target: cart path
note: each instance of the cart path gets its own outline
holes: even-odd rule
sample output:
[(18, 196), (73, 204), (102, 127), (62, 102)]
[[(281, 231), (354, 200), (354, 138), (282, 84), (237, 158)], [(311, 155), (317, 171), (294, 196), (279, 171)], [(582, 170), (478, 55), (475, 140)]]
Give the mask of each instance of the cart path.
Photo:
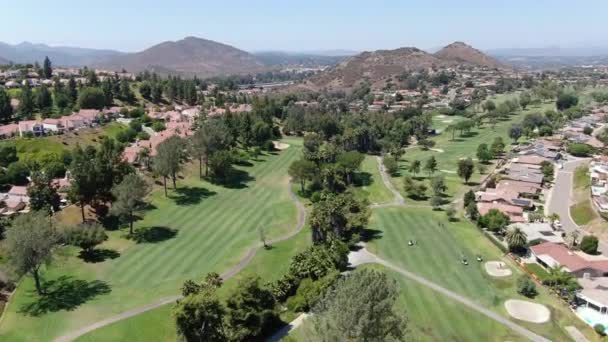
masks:
[[(176, 301), (182, 298), (182, 294), (169, 297), (163, 298), (153, 303), (129, 310), (81, 328), (59, 337), (54, 340), (56, 342), (70, 342), (92, 331), (132, 317)], [(294, 229), (285, 235), (266, 241), (270, 245), (275, 244), (289, 239), (293, 237), (297, 234), (304, 228), (306, 219), (306, 211), (304, 205), (293, 191), (291, 180), (288, 184), (288, 188), (290, 199), (296, 206), (298, 212), (296, 225)], [(259, 249), (263, 248), (262, 244), (257, 244), (248, 251), (236, 265), (222, 273), (221, 277), (224, 281), (233, 277), (242, 271), (253, 259)]]

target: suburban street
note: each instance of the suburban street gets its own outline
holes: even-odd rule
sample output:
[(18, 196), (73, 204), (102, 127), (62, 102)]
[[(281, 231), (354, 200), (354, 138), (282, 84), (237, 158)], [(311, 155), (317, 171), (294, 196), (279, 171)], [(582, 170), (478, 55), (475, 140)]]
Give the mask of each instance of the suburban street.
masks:
[[(573, 220), (570, 214), (570, 207), (572, 204), (573, 178), (574, 170), (578, 167), (589, 161), (589, 159), (580, 158), (582, 159), (575, 159), (564, 163), (563, 169), (558, 169), (554, 186), (547, 202), (547, 210), (549, 214), (556, 213), (560, 216), (560, 220), (563, 229), (566, 233), (578, 230), (582, 238), (585, 233)], [(599, 250), (603, 254), (608, 256), (608, 241), (600, 241)]]

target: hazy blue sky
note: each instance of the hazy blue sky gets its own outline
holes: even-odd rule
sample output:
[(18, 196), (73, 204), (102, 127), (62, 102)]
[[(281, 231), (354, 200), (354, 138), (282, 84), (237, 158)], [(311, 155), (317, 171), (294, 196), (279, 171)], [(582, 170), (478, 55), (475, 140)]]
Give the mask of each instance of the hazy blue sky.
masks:
[(589, 45), (608, 46), (608, 0), (459, 0), (392, 1), (322, 0), (279, 1), (231, 0), (208, 1), (200, 0), (106, 0), (98, 1), (76, 0), (14, 0), (2, 5), (2, 28), (0, 32), (0, 41), (15, 43), (26, 41), (62, 45), (116, 49), (126, 51), (137, 51), (165, 40), (176, 40), (191, 35), (223, 42), (249, 51), (268, 50), (288, 50), (292, 51), (338, 49), (366, 50), (407, 46), (430, 48), (441, 46), (456, 40), (461, 40), (482, 49), (505, 47), (544, 47), (554, 45), (565, 47)]

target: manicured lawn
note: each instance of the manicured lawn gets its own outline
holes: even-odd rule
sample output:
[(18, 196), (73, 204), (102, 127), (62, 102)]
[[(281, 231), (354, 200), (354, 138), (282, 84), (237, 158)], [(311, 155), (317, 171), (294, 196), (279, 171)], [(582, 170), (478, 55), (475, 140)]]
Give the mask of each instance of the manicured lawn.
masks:
[[(408, 337), (414, 341), (521, 341), (525, 340), (517, 334), (492, 320), (478, 313), (467, 308), (456, 302), (398, 274), (381, 266), (375, 265), (362, 267), (377, 269), (388, 273), (396, 280), (401, 291), (395, 309), (408, 317)], [(308, 327), (305, 322), (304, 325), (294, 331), (289, 337), (296, 341), (303, 341)]]
[[(159, 299), (177, 294), (185, 279), (200, 279), (209, 271), (221, 272), (238, 263), (249, 248), (258, 244), (258, 228), (265, 226), (268, 238), (282, 235), (294, 228), (296, 220), (296, 209), (289, 197), (287, 166), (300, 155), (300, 140), (286, 140), (292, 146), (284, 151), (262, 157), (262, 161), (254, 162), (252, 166), (240, 167), (240, 181), (228, 188), (201, 181), (192, 175), (180, 180), (177, 191), (171, 191), (168, 199), (158, 189), (150, 196), (151, 208), (136, 225), (137, 229), (147, 230), (147, 242), (137, 243), (123, 239), (123, 231), (112, 232), (110, 240), (101, 246), (111, 258), (99, 263), (86, 263), (75, 257), (77, 250), (65, 248), (51, 268), (43, 271), (46, 280), (56, 280), (61, 276), (71, 277), (61, 281), (63, 291), (57, 290), (53, 298), (42, 301), (32, 294), (33, 286), (30, 277), (26, 278), (16, 293), (0, 328), (0, 332), (7, 341), (51, 340), (62, 334), (135, 307), (151, 303)], [(35, 307), (41, 312), (37, 318), (23, 312), (27, 307), (31, 313)], [(287, 252), (277, 247), (276, 252)], [(268, 268), (269, 273), (275, 272), (274, 268)]]
[[(368, 247), (371, 251), (401, 267), (425, 277), (443, 286), (477, 301), (487, 307), (508, 317), (503, 305), (504, 301), (511, 298), (527, 299), (516, 293), (516, 278), (524, 272), (503, 256), (501, 252), (473, 225), (464, 221), (449, 223), (443, 212), (435, 212), (430, 209), (420, 208), (384, 208), (374, 210), (370, 228), (378, 231), (379, 238), (370, 242)], [(544, 288), (538, 287), (539, 294), (534, 301), (547, 305), (552, 313), (552, 321), (542, 324), (532, 324), (518, 321), (521, 325), (553, 340), (568, 340), (567, 334), (562, 327), (574, 324), (590, 338), (594, 338), (593, 332), (573, 315), (565, 304), (559, 301)], [(482, 264), (475, 260), (476, 255), (481, 255), (485, 261), (494, 260), (505, 260), (514, 271), (514, 275), (503, 279), (493, 278), (486, 274)], [(439, 319), (440, 313), (433, 312), (433, 305), (421, 305), (419, 311), (425, 310), (427, 317)], [(475, 330), (474, 321), (466, 320), (460, 324), (461, 330)], [(463, 254), (468, 259), (469, 265), (465, 266), (460, 263)], [(419, 242), (416, 246), (409, 247), (407, 243), (410, 239)], [(416, 306), (415, 302), (409, 302), (405, 307)], [(410, 316), (423, 315), (414, 310)], [(447, 314), (445, 320), (456, 319)], [(432, 300), (438, 296), (431, 292)], [(410, 291), (409, 284), (403, 291)]]
[(570, 213), (574, 222), (578, 225), (585, 225), (587, 224), (597, 217), (597, 216), (592, 206), (590, 199), (586, 199), (570, 207)]
[[(79, 342), (92, 341), (115, 341), (119, 339), (123, 339), (134, 342), (161, 341), (176, 341), (176, 330), (171, 312), (173, 304), (169, 304), (158, 308), (94, 331), (78, 339)], [(290, 239), (274, 245), (269, 250), (260, 250), (248, 266), (240, 273), (226, 282), (219, 291), (219, 295), (226, 299), (229, 294), (238, 284), (239, 280), (247, 276), (255, 275), (261, 277), (266, 283), (280, 278), (287, 270), (291, 257), (306, 248), (310, 243), (310, 233), (309, 229), (304, 229), (301, 233)], [(283, 318), (288, 321), (293, 318), (293, 314)]]
[(580, 166), (576, 168), (573, 174), (573, 181), (574, 189), (577, 190), (588, 190), (590, 187), (590, 178), (588, 172), (588, 166), (586, 165), (584, 166)]
[(393, 198), (392, 194), (384, 185), (379, 172), (376, 156), (366, 156), (361, 168), (362, 171), (358, 177), (361, 184), (362, 185), (356, 188), (357, 193), (362, 197), (367, 198), (370, 203), (383, 203), (390, 202)]
[(544, 281), (548, 279), (549, 277), (549, 273), (537, 263), (529, 263), (525, 265), (526, 269), (538, 277), (540, 281)]
[[(419, 160), (424, 165), (431, 155), (436, 158), (438, 165), (437, 169), (445, 175), (449, 188), (448, 192), (457, 196), (461, 195), (465, 189), (462, 179), (456, 175), (458, 160), (469, 157), (475, 159), (477, 148), (481, 143), (491, 144), (496, 137), (501, 137), (506, 145), (506, 150), (510, 149), (512, 141), (508, 136), (508, 130), (513, 123), (520, 122), (526, 114), (537, 112), (543, 112), (548, 109), (554, 108), (554, 104), (545, 103), (541, 105), (521, 110), (510, 116), (508, 120), (499, 121), (493, 128), (487, 122), (480, 128), (474, 128), (469, 135), (461, 136), (456, 132), (453, 141), (451, 132), (441, 132), (448, 125), (463, 119), (459, 117), (443, 116), (434, 116), (433, 123), (440, 133), (431, 139), (436, 143), (434, 147), (437, 151), (431, 150), (425, 151), (418, 147), (412, 147), (407, 150), (401, 161), (401, 175), (392, 178), (395, 185), (401, 192), (403, 185), (403, 175), (408, 174), (407, 167), (412, 160)], [(497, 104), (505, 100), (517, 96), (514, 94), (506, 94), (492, 98)], [(479, 175), (477, 168), (470, 182), (478, 182), (483, 175)], [(427, 175), (422, 171), (417, 176), (421, 177)], [(488, 172), (493, 168), (489, 164)]]

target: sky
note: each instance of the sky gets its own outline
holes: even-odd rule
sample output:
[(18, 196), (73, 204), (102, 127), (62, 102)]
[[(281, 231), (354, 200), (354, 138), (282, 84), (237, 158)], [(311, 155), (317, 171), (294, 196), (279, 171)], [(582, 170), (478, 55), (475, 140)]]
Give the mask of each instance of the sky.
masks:
[(414, 46), (425, 49), (437, 48), (455, 41), (463, 41), (480, 49), (541, 47), (556, 46), (565, 47), (608, 46), (608, 25), (606, 21), (608, 0), (427, 0), (423, 1), (393, 0), (364, 1), (356, 0), (301, 0), (297, 2), (286, 0), (222, 0), (218, 1), (192, 0), (106, 0), (100, 1), (66, 0), (0, 0), (3, 15), (0, 41), (13, 44), (25, 41), (54, 45), (112, 49), (128, 52), (139, 51), (166, 40), (178, 40), (190, 35), (226, 43), (247, 51), (281, 50), (286, 51), (309, 51), (342, 49), (360, 51)]

